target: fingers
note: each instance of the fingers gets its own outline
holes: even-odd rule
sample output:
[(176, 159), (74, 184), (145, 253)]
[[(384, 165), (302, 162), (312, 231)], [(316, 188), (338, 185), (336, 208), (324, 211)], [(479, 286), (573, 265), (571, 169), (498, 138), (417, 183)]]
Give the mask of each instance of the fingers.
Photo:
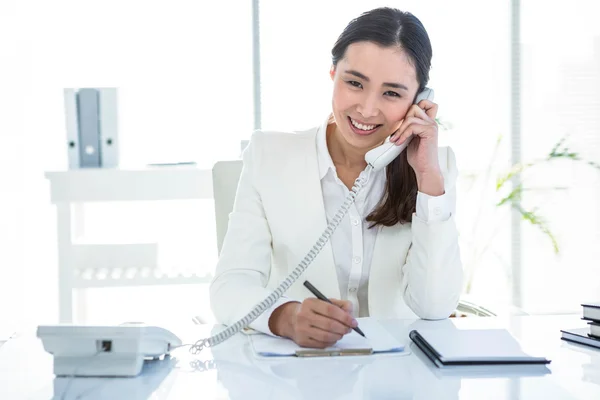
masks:
[(435, 123), (435, 117), (437, 116), (438, 106), (437, 104), (427, 100), (423, 100), (417, 104), (412, 105), (409, 109), (405, 117), (406, 118), (411, 117), (416, 117), (428, 122)]
[[(433, 103), (429, 101), (423, 100), (418, 105), (414, 105), (410, 108), (398, 130), (394, 133), (390, 139), (393, 142), (398, 145), (402, 144), (413, 135), (426, 137), (430, 134), (433, 135), (437, 133), (437, 124), (434, 119), (437, 112), (437, 104)], [(422, 105), (431, 107), (426, 111), (419, 107)]]
[(307, 299), (307, 301), (311, 300), (315, 300), (311, 305), (314, 312), (323, 316), (336, 320), (340, 323), (348, 327), (352, 327), (356, 326), (356, 322), (350, 313), (344, 310), (338, 306), (333, 304), (328, 303), (317, 299)]
[(334, 344), (351, 331), (351, 327), (356, 326), (357, 323), (350, 313), (352, 309), (351, 302), (332, 299), (335, 304), (331, 304), (314, 298), (304, 300), (295, 316), (293, 340), (298, 344), (305, 347), (324, 348)]
[(341, 339), (342, 336), (346, 334), (351, 332), (351, 328), (345, 325), (334, 319), (326, 317), (322, 315), (318, 314), (314, 314), (313, 318), (310, 322), (313, 327), (318, 328), (324, 331), (329, 332), (336, 334), (341, 336), (337, 340)]
[(418, 108), (419, 108), (424, 111), (424, 112), (429, 118), (433, 119), (437, 116), (438, 108), (438, 104), (432, 102), (428, 100), (423, 100), (418, 103)]
[(428, 123), (420, 118), (414, 117), (409, 117), (404, 119), (398, 130), (394, 133), (390, 139), (390, 141), (399, 143), (396, 144), (401, 144), (404, 140), (399, 142), (398, 141), (402, 136), (408, 127), (412, 124), (416, 124), (424, 126), (428, 126)]
[(305, 313), (299, 313), (297, 320), (297, 333), (299, 337), (304, 339), (309, 338), (325, 343), (334, 343), (341, 339), (345, 335), (348, 328), (338, 323), (340, 326), (335, 325), (336, 321), (310, 312)]
[(343, 308), (342, 309), (350, 314), (352, 314), (353, 310), (353, 306), (351, 302), (346, 300), (347, 301), (335, 299), (331, 298), (333, 299), (328, 299), (331, 301), (336, 305), (339, 307)]
[(423, 137), (428, 135), (431, 130), (430, 125), (415, 124), (407, 126), (394, 143), (397, 145), (400, 145), (406, 142), (409, 138), (414, 137)]

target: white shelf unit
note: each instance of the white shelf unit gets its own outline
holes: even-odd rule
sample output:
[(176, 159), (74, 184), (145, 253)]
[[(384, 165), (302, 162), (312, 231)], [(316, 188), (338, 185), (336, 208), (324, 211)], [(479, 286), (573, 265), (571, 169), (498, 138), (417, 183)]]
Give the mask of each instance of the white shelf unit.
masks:
[[(80, 289), (105, 287), (207, 283), (213, 278), (210, 273), (200, 274), (189, 272), (166, 273), (157, 267), (158, 243), (93, 244), (75, 242), (73, 237), (84, 231), (83, 220), (84, 204), (88, 202), (213, 199), (212, 170), (187, 167), (161, 167), (136, 170), (112, 169), (83, 169), (63, 171), (46, 172), (45, 176), (50, 181), (51, 203), (55, 205), (57, 211), (59, 322), (73, 323), (74, 291), (79, 296), (84, 295)], [(77, 315), (84, 315), (80, 309)]]

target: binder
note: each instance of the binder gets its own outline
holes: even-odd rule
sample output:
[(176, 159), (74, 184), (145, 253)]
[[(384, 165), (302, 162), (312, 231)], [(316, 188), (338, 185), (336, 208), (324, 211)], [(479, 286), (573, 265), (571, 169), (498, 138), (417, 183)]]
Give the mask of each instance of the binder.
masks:
[(119, 162), (118, 121), (118, 101), (116, 88), (99, 88), (99, 110), (100, 142), (101, 166), (104, 168), (118, 168)]
[(482, 329), (464, 330), (453, 328), (451, 329), (423, 329), (413, 330), (409, 333), (409, 337), (424, 354), (439, 368), (455, 366), (530, 364), (547, 364), (551, 361), (545, 358), (528, 354), (522, 349), (520, 343), (505, 329)]
[(75, 89), (64, 89), (65, 123), (67, 135), (67, 143), (68, 163), (69, 169), (77, 169), (80, 165), (80, 156), (79, 123), (77, 101), (77, 93)]
[(101, 167), (99, 112), (99, 94), (97, 89), (80, 89), (77, 95), (77, 102), (79, 129), (80, 153), (80, 167), (85, 168), (97, 168)]
[(68, 164), (70, 169), (87, 168), (117, 168), (119, 164), (118, 117), (117, 88), (84, 88), (80, 89), (66, 88), (64, 92), (64, 104), (66, 121)]

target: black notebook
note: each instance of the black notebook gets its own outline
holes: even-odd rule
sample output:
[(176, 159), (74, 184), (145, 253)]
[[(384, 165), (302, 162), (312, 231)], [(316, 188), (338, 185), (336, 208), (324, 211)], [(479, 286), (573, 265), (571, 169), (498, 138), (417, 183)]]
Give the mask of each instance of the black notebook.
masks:
[(551, 362), (544, 357), (533, 356), (524, 352), (519, 343), (506, 329), (474, 329), (470, 330), (452, 329), (418, 329), (410, 332), (409, 337), (430, 360), (439, 368), (451, 366), (480, 365), (534, 364), (547, 364)]
[(585, 304), (581, 304), (583, 308), (583, 319), (590, 320), (598, 322), (600, 322), (600, 303), (583, 303)]
[(596, 338), (591, 335), (589, 328), (579, 328), (577, 329), (561, 330), (562, 335), (561, 339), (568, 341), (586, 345), (593, 347), (600, 348), (600, 338)]
[(594, 322), (589, 322), (590, 333), (589, 334), (593, 337), (600, 340), (600, 323)]

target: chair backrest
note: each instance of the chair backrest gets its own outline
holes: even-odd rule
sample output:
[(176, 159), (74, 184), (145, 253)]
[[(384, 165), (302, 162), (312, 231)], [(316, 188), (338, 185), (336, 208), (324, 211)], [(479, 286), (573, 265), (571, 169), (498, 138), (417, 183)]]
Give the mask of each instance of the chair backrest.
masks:
[(222, 245), (228, 226), (229, 216), (233, 208), (237, 188), (243, 164), (243, 160), (233, 160), (231, 161), (220, 161), (215, 164), (212, 169), (213, 187), (213, 193), (215, 208), (215, 214), (218, 254), (220, 254)]

